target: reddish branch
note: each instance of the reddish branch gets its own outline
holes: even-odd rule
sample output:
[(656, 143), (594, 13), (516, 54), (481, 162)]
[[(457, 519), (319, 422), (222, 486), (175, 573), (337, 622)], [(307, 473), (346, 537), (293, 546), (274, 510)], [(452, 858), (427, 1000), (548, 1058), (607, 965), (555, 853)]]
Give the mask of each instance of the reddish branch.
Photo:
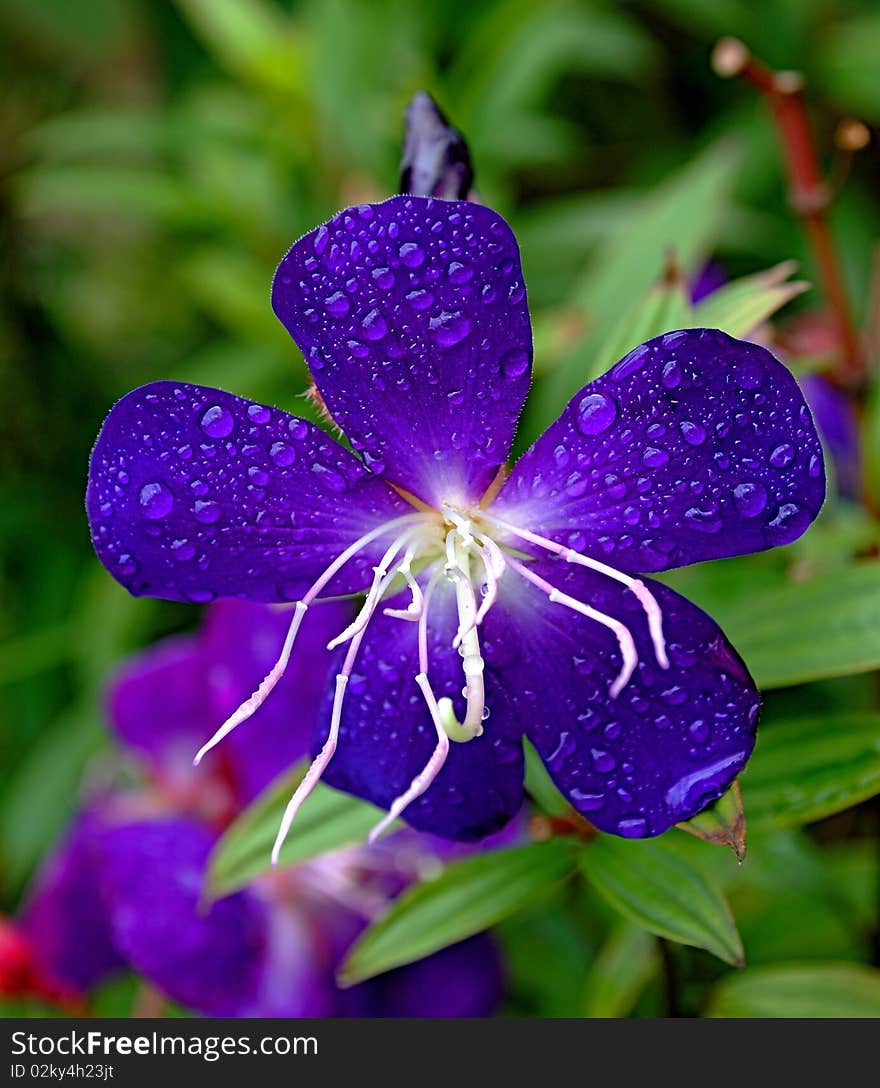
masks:
[(713, 67), (720, 76), (740, 78), (754, 87), (763, 95), (772, 112), (782, 146), (788, 178), (788, 195), (790, 204), (803, 223), (817, 264), (826, 300), (835, 324), (841, 350), (839, 366), (834, 376), (843, 384), (851, 387), (860, 384), (864, 376), (863, 353), (858, 332), (853, 320), (838, 255), (830, 231), (826, 214), (833, 192), (822, 176), (803, 94), (803, 79), (798, 72), (771, 70), (753, 58), (744, 43), (732, 38), (725, 38), (717, 43), (712, 56)]

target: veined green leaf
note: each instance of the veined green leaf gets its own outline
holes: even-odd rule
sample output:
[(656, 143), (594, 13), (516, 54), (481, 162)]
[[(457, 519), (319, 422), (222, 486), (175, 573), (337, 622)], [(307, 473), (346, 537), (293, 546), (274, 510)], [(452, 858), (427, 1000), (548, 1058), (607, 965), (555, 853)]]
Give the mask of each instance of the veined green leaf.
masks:
[(797, 963), (751, 968), (739, 974), (728, 975), (715, 989), (706, 1012), (706, 1016), (722, 1018), (880, 1018), (880, 970), (853, 963), (831, 963)]
[(447, 867), (437, 879), (410, 888), (397, 899), (387, 914), (364, 933), (351, 950), (339, 973), (340, 983), (350, 985), (418, 959), (483, 930), (510, 915), (563, 878), (573, 866), (575, 855), (572, 843), (558, 839), (469, 857)]
[[(245, 885), (257, 875), (269, 870), (271, 851), (285, 807), (303, 774), (299, 771), (284, 777), (260, 796), (225, 832), (211, 855), (207, 881), (208, 891), (214, 896), (225, 895)], [(278, 865), (283, 868), (301, 863), (319, 855), (363, 841), (384, 813), (373, 805), (319, 783), (303, 806), (282, 849)]]
[(759, 730), (758, 743), (741, 779), (745, 812), (751, 828), (785, 828), (808, 823), (843, 810), (880, 792), (880, 714), (835, 714), (778, 723)]
[(743, 948), (730, 910), (720, 890), (704, 871), (666, 840), (627, 840), (609, 836), (601, 836), (582, 850), (580, 857), (582, 869), (589, 883), (623, 916), (650, 932), (674, 941), (706, 949), (728, 963), (741, 964), (743, 957)]
[(715, 616), (742, 655), (760, 688), (777, 688), (819, 679), (868, 671), (880, 665), (880, 563), (865, 561), (837, 570), (830, 570), (815, 579), (744, 595)]
[(627, 1015), (659, 965), (655, 938), (643, 928), (627, 921), (620, 921), (608, 936), (588, 974), (583, 997), (583, 1016), (587, 1018), (619, 1018)]

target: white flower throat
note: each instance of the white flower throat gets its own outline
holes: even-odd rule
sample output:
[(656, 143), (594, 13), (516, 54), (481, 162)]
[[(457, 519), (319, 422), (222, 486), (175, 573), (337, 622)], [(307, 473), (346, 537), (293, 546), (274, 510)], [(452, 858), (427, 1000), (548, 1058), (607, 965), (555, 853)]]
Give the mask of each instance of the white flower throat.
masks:
[[(304, 616), (330, 582), (348, 562), (379, 538), (395, 534), (376, 566), (362, 606), (353, 622), (327, 645), (328, 651), (349, 644), (336, 680), (328, 737), (286, 808), (272, 852), (274, 866), (297, 811), (322, 776), (336, 749), (345, 694), (368, 625), (384, 599), (408, 588), (411, 597), (406, 607), (384, 607), (383, 614), (418, 625), (418, 671), (414, 678), (423, 696), (436, 732), (436, 744), (428, 762), (368, 836), (371, 843), (436, 779), (448, 756), (450, 740), (464, 743), (482, 735), (487, 712), (480, 627), (497, 600), (501, 581), (511, 575), (524, 580), (545, 594), (550, 602), (563, 606), (605, 626), (616, 638), (622, 668), (608, 690), (613, 699), (624, 689), (639, 661), (633, 634), (624, 623), (557, 589), (531, 568), (532, 556), (519, 549), (531, 546), (615, 580), (635, 595), (642, 606), (657, 663), (668, 668), (660, 605), (644, 583), (607, 565), (503, 519), (480, 507), (467, 509), (444, 503), (437, 511), (419, 504), (419, 510), (383, 523), (357, 539), (330, 564), (296, 604), (279, 659), (253, 694), (227, 719), (194, 758), (196, 764), (231, 731), (255, 713), (284, 674)], [(465, 714), (459, 721), (450, 696), (437, 697), (429, 680), (428, 626), (432, 596), (442, 578), (454, 586), (458, 624), (450, 649), (460, 655), (464, 681)]]

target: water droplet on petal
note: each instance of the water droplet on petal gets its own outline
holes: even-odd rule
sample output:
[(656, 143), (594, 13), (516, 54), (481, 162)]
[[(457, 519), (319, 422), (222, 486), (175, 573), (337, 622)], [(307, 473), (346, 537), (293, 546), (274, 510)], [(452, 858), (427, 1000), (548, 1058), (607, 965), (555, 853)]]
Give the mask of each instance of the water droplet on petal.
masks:
[(425, 255), (421, 246), (416, 243), (408, 242), (401, 245), (399, 252), (399, 256), (402, 263), (409, 268), (417, 268), (421, 266), (425, 259)]
[(507, 377), (512, 379), (520, 377), (529, 369), (530, 361), (529, 353), (525, 350), (521, 348), (514, 348), (505, 353), (501, 360), (501, 369), (503, 374)]
[(256, 404), (251, 404), (247, 410), (249, 418), (256, 424), (265, 424), (271, 421), (271, 413), (270, 409), (262, 405)]
[(453, 284), (460, 285), (465, 284), (471, 280), (474, 274), (472, 266), (456, 261), (452, 261), (449, 266), (448, 271), (448, 278)]
[(174, 498), (169, 489), (159, 482), (151, 482), (142, 487), (139, 494), (139, 503), (144, 517), (153, 520), (158, 520), (168, 515), (173, 508)]
[(459, 343), (467, 337), (471, 330), (471, 321), (458, 311), (449, 312), (444, 311), (430, 320), (429, 327), (434, 340), (440, 347), (449, 348)]
[(382, 339), (386, 334), (388, 330), (387, 323), (378, 310), (374, 308), (362, 319), (361, 326), (365, 336), (368, 340), (375, 341)]
[(789, 465), (794, 458), (795, 454), (793, 446), (788, 443), (783, 443), (776, 447), (770, 454), (770, 462), (773, 467), (779, 468), (783, 468)]
[(298, 418), (294, 418), (289, 421), (288, 428), (289, 432), (294, 439), (300, 441), (304, 440), (308, 436), (309, 430), (309, 424), (304, 420)]
[(643, 462), (647, 467), (658, 468), (663, 466), (669, 462), (669, 455), (665, 450), (654, 447), (647, 447), (644, 451), (642, 457)]
[(626, 817), (618, 820), (616, 825), (617, 833), (623, 837), (630, 838), (640, 838), (646, 835), (648, 828), (647, 819), (640, 817)]
[(688, 421), (683, 421), (680, 425), (681, 432), (686, 441), (693, 446), (697, 446), (702, 445), (706, 438), (706, 430), (702, 425), (696, 422)]
[(762, 512), (766, 506), (767, 500), (767, 492), (763, 485), (757, 482), (746, 481), (737, 485), (733, 491), (736, 507), (742, 516), (748, 518), (756, 516)]
[(341, 291), (337, 291), (324, 300), (324, 306), (327, 313), (334, 318), (341, 318), (347, 316), (351, 308), (351, 302), (347, 295)]
[(194, 503), (193, 512), (196, 518), (200, 521), (206, 524), (213, 524), (220, 520), (222, 513), (222, 509), (219, 503), (211, 500), (199, 500)]
[(603, 432), (613, 423), (617, 416), (617, 405), (614, 399), (605, 393), (591, 393), (582, 398), (578, 406), (577, 426), (579, 431), (585, 435), (594, 435)]
[(201, 419), (201, 427), (211, 438), (222, 438), (228, 436), (234, 428), (234, 419), (229, 409), (216, 405), (209, 408), (203, 415)]
[(286, 443), (280, 441), (273, 443), (269, 452), (273, 462), (281, 467), (286, 467), (294, 463), (297, 455), (295, 449)]
[(664, 365), (661, 376), (661, 382), (666, 389), (672, 389), (676, 388), (680, 385), (682, 378), (681, 368), (678, 362), (674, 360), (671, 360)]

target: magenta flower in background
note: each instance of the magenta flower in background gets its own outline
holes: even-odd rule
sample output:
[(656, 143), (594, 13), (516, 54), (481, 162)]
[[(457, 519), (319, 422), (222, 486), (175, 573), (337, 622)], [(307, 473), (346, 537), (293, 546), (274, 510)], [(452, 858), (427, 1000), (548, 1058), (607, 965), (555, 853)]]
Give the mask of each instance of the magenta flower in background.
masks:
[(483, 205), (405, 197), (346, 210), (293, 245), (274, 277), (273, 307), (303, 352), (323, 401), (356, 452), (352, 453), (303, 419), (212, 389), (164, 381), (136, 390), (113, 407), (92, 453), (87, 503), (95, 547), (107, 568), (130, 592), (200, 602), (225, 596), (296, 604), (281, 656), (256, 692), (221, 727), (202, 755), (260, 706), (291, 660), (299, 628), (308, 633), (322, 596), (366, 593), (358, 618), (329, 642), (338, 652), (315, 742), (317, 756), (283, 823), (275, 854), (300, 803), (318, 777), (390, 810), (388, 820), (403, 813), (413, 826), (450, 838), (477, 839), (504, 825), (523, 797), (522, 733), (530, 737), (559, 788), (599, 829), (630, 837), (658, 835), (718, 797), (742, 769), (753, 747), (760, 698), (744, 665), (713, 620), (678, 595), (638, 575), (789, 543), (804, 531), (823, 503), (825, 484), (821, 449), (808, 408), (791, 374), (764, 349), (711, 330), (677, 331), (642, 345), (579, 393), (509, 473), (503, 470), (530, 381), (531, 332), (517, 245), (505, 221)]
[(207, 907), (202, 901), (208, 858), (220, 830), (268, 783), (307, 752), (328, 667), (322, 645), (351, 614), (348, 604), (330, 604), (318, 612), (293, 664), (249, 730), (236, 735), (195, 774), (190, 753), (259, 681), (274, 658), (289, 621), (277, 609), (229, 600), (210, 607), (200, 634), (170, 639), (129, 661), (109, 689), (110, 722), (123, 746), (148, 768), (149, 786), (114, 790), (91, 801), (35, 878), (15, 928), (36, 968), (68, 1002), (120, 970), (132, 969), (178, 1003), (209, 1016), (478, 1016), (491, 1014), (500, 999), (502, 984), (497, 952), (488, 937), (480, 936), (344, 992), (334, 984), (334, 971), (352, 941), (424, 867), (440, 863), (435, 845), (411, 832), (391, 836), (380, 845), (347, 850), (277, 873)]

